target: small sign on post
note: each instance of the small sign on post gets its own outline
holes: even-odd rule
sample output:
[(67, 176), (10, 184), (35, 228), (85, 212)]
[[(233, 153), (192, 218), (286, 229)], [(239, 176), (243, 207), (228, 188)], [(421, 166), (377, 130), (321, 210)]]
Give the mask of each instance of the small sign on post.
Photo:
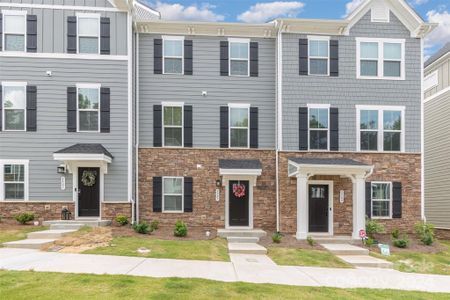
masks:
[(378, 246), (380, 249), (381, 254), (384, 256), (390, 256), (390, 249), (389, 245), (385, 244), (378, 244)]

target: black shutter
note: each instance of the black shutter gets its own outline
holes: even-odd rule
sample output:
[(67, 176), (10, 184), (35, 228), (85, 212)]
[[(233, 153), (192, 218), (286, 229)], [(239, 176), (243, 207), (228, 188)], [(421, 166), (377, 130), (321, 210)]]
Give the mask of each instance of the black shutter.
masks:
[(336, 108), (332, 107), (331, 109), (330, 107), (330, 151), (338, 151), (339, 149), (339, 121), (338, 108)]
[(68, 87), (67, 90), (67, 131), (70, 132), (76, 132), (77, 130), (77, 126), (76, 122), (77, 116), (77, 98), (76, 100), (77, 92), (76, 87)]
[(337, 40), (330, 40), (330, 76), (335, 77), (339, 76), (339, 41)]
[(154, 74), (162, 74), (163, 69), (162, 54), (162, 46), (163, 40), (161, 39), (154, 39)]
[(258, 49), (258, 42), (250, 42), (250, 76), (253, 77), (258, 77), (258, 56), (259, 58)]
[(401, 182), (393, 182), (393, 211), (392, 217), (395, 218), (402, 218), (402, 186)]
[(229, 128), (229, 120), (228, 116), (229, 110), (228, 106), (221, 106), (220, 109), (220, 147), (223, 148), (228, 148), (229, 146), (229, 138), (228, 134)]
[(256, 107), (251, 107), (250, 110), (250, 148), (258, 148), (258, 108)]
[(67, 53), (77, 53), (77, 20), (76, 16), (68, 16), (67, 19)]
[(154, 105), (153, 108), (153, 126), (154, 130), (153, 135), (153, 143), (154, 147), (162, 147), (162, 105)]
[(228, 50), (229, 44), (228, 46), (228, 41), (220, 41), (220, 75), (223, 76), (229, 76), (229, 54)]
[[(2, 35), (3, 31), (3, 24), (2, 19), (2, 15), (0, 12), (0, 37), (4, 35)], [(0, 41), (0, 51), (2, 51), (2, 44), (3, 44), (1, 40)], [(1, 126), (0, 129), (1, 131)]]
[(366, 182), (365, 185), (366, 189), (365, 194), (365, 206), (366, 216), (369, 218), (371, 218), (371, 192), (372, 194), (371, 182)]
[(102, 86), (101, 90), (100, 109), (100, 132), (105, 133), (109, 133), (110, 131), (110, 88), (103, 88)]
[(35, 15), (27, 15), (27, 52), (37, 52), (37, 16)]
[(109, 55), (110, 53), (110, 18), (106, 17), (101, 17), (100, 20), (100, 54), (105, 55)]
[(299, 150), (308, 150), (308, 108), (306, 107), (300, 107), (299, 110)]
[(162, 210), (162, 177), (153, 177), (153, 212), (161, 212)]
[[(3, 114), (2, 109), (3, 111), (2, 93), (2, 86), (0, 83), (0, 131), (2, 131), (2, 125), (3, 123), (2, 118)], [(1, 19), (0, 22), (1, 24)], [(1, 41), (0, 43), (1, 45)]]
[(308, 39), (300, 39), (299, 42), (299, 75), (308, 75)]
[(193, 115), (192, 106), (188, 105), (185, 105), (184, 108), (184, 147), (193, 147)]
[(184, 177), (184, 212), (192, 212), (193, 210), (193, 181), (192, 177)]
[(27, 86), (26, 90), (27, 94), (26, 99), (27, 106), (26, 104), (27, 114), (27, 131), (36, 131), (37, 129), (37, 90), (36, 86)]
[(184, 74), (187, 75), (193, 75), (193, 41), (191, 40), (185, 40), (184, 43)]

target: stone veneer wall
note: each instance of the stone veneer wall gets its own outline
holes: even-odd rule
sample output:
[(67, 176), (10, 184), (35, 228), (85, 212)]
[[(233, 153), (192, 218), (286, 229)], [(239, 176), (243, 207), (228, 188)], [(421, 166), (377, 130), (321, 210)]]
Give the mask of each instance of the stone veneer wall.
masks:
[(119, 215), (123, 215), (127, 217), (129, 221), (131, 224), (132, 207), (131, 203), (116, 203), (106, 202), (108, 203), (103, 203), (101, 204), (102, 216), (102, 220), (109, 220), (114, 221), (116, 216)]
[[(139, 209), (140, 221), (150, 221), (155, 219), (159, 220), (162, 226), (167, 225), (171, 226), (178, 220), (183, 220), (189, 226), (197, 226), (205, 228), (225, 228), (225, 190), (222, 186), (219, 201), (215, 201), (216, 180), (220, 178), (219, 173), (219, 159), (259, 159), (262, 164), (262, 175), (258, 177), (254, 188), (253, 203), (254, 227), (269, 230), (276, 230), (276, 195), (275, 172), (275, 151), (263, 150), (205, 149), (176, 149), (154, 148), (140, 148), (139, 153)], [(188, 176), (193, 178), (193, 213), (156, 213), (152, 211), (153, 193), (152, 188), (154, 176)]]
[(446, 240), (450, 240), (450, 229), (436, 229), (435, 234), (436, 232), (436, 237), (440, 239)]
[[(370, 165), (374, 165), (374, 172), (366, 181), (397, 181), (402, 182), (402, 219), (377, 220), (386, 226), (386, 233), (390, 233), (393, 229), (397, 228), (403, 231), (412, 232), (415, 223), (421, 219), (421, 155), (400, 153), (393, 154), (385, 153), (312, 153), (290, 152), (280, 152), (279, 163), (280, 185), (280, 228), (281, 232), (296, 233), (296, 193), (297, 189), (296, 182), (296, 178), (287, 178), (288, 158), (293, 157), (328, 158), (347, 158), (363, 162)], [(311, 179), (320, 180), (334, 180), (334, 198), (333, 202), (334, 210), (334, 230), (335, 234), (351, 234), (352, 230), (352, 185), (350, 180), (336, 176), (316, 176)], [(345, 192), (345, 200), (344, 204), (339, 204), (339, 192), (342, 188)]]

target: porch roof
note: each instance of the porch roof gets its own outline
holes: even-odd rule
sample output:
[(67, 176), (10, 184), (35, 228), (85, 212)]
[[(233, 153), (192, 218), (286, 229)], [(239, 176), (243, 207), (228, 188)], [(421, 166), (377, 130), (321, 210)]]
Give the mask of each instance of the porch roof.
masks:
[(259, 160), (247, 159), (249, 160), (237, 159), (220, 159), (219, 161), (220, 175), (257, 175), (257, 176), (261, 175), (262, 169), (261, 163)]
[(100, 144), (95, 144), (79, 143), (73, 145), (54, 152), (53, 156), (55, 160), (68, 161), (104, 161), (110, 163), (113, 158), (112, 154), (104, 147)]

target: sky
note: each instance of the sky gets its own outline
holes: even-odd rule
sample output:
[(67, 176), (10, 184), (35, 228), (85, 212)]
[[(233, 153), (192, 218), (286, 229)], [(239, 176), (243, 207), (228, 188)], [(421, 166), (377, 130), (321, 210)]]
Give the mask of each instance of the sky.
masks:
[[(268, 21), (278, 17), (289, 17), (327, 19), (339, 19), (343, 18), (365, 0), (311, 0), (289, 1), (253, 0), (173, 0), (145, 0), (152, 7), (161, 12), (162, 19), (171, 20), (208, 21), (240, 22), (251, 23), (260, 23)], [(450, 0), (408, 0), (409, 3), (424, 20), (430, 22), (439, 23), (438, 28), (427, 37), (425, 41), (425, 58), (429, 57), (447, 42), (450, 42)]]

